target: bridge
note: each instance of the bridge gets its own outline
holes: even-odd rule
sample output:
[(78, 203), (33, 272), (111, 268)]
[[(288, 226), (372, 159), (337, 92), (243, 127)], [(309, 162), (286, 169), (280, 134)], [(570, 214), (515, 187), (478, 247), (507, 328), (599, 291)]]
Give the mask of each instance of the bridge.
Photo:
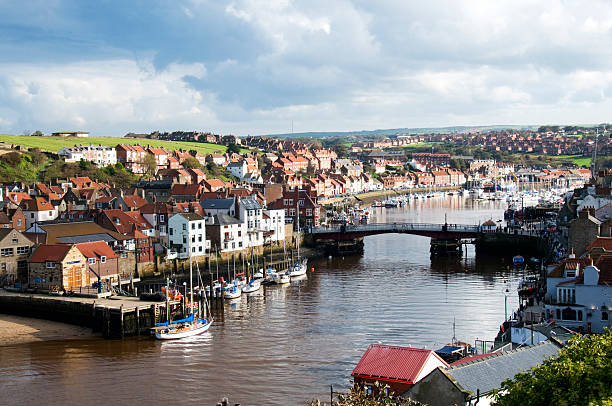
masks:
[(473, 225), (451, 224), (406, 223), (371, 223), (373, 224), (355, 225), (344, 225), (333, 227), (320, 227), (312, 228), (311, 233), (315, 241), (318, 240), (326, 240), (347, 241), (372, 235), (388, 233), (401, 233), (419, 235), (442, 240), (453, 240), (472, 239), (476, 238), (481, 231), (481, 226)]
[(363, 252), (363, 238), (367, 236), (390, 233), (400, 233), (424, 236), (431, 238), (431, 252), (439, 253), (444, 252), (461, 252), (461, 244), (465, 242), (474, 243), (479, 249), (483, 248), (490, 252), (495, 251), (506, 252), (510, 250), (519, 251), (526, 254), (530, 252), (539, 254), (543, 247), (537, 232), (531, 231), (510, 229), (488, 230), (481, 225), (414, 223), (373, 223), (360, 225), (342, 225), (330, 227), (315, 227), (310, 230), (311, 242), (316, 246), (320, 246), (331, 253), (354, 252)]

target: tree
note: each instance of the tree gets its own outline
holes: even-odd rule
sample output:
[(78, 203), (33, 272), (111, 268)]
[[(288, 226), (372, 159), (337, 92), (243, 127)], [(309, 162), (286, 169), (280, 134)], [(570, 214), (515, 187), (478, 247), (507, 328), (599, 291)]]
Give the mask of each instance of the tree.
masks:
[(12, 167), (15, 168), (22, 162), (22, 157), (20, 153), (14, 151), (1, 155), (0, 159), (7, 164)]
[[(376, 382), (374, 392), (378, 395), (371, 395), (366, 393), (361, 385), (353, 384), (349, 393), (338, 395), (338, 400), (333, 402), (333, 406), (376, 406), (380, 405), (399, 406), (426, 406), (423, 404), (409, 399), (405, 399), (387, 396), (384, 395), (384, 387), (380, 383)], [(317, 406), (326, 405), (325, 403), (321, 403), (318, 399), (308, 403), (309, 406)]]
[(154, 177), (157, 172), (157, 161), (155, 155), (148, 153), (143, 159), (143, 163), (142, 161), (144, 172), (150, 177)]
[(332, 147), (332, 148), (339, 158), (346, 157), (348, 152), (346, 147), (344, 144), (340, 143), (336, 144)]
[(193, 157), (188, 157), (183, 161), (182, 166), (186, 169), (201, 169), (204, 167), (203, 166), (197, 158)]
[(581, 336), (571, 340), (569, 345), (560, 351), (558, 357), (545, 360), (543, 364), (526, 372), (517, 374), (513, 379), (504, 381), (500, 390), (496, 395), (496, 405), (502, 406), (561, 405), (591, 405), (612, 404), (612, 337), (612, 330), (607, 329), (604, 334)]
[(227, 153), (235, 153), (239, 154), (240, 152), (240, 148), (237, 144), (233, 143), (229, 143), (227, 149)]

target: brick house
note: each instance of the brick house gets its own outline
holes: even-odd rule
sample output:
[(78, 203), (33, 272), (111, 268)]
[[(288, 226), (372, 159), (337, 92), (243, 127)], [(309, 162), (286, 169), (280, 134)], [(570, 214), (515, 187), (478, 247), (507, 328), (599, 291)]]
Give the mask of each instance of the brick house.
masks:
[(578, 212), (578, 217), (570, 222), (568, 235), (569, 239), (569, 248), (574, 250), (576, 255), (580, 256), (585, 252), (587, 247), (600, 235), (600, 227), (602, 223), (600, 220), (595, 217), (595, 209), (587, 207)]
[(89, 272), (91, 273), (90, 280), (94, 281), (97, 279), (95, 273), (100, 276), (101, 280), (117, 279), (120, 272), (119, 261), (119, 257), (108, 244), (103, 241), (97, 241), (93, 242), (81, 243), (75, 245), (87, 260), (87, 267)]
[(35, 288), (45, 290), (73, 290), (90, 285), (90, 273), (87, 268), (87, 260), (75, 244), (43, 244), (38, 247), (29, 260), (29, 286)]
[(34, 244), (20, 232), (16, 230), (8, 228), (2, 228), (0, 231), (0, 285), (13, 283), (27, 280), (27, 261), (31, 248)]

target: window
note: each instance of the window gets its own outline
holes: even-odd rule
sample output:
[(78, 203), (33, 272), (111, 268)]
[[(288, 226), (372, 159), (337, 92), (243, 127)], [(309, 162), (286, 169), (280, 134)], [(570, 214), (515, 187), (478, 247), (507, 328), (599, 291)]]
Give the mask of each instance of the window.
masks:
[(159, 230), (161, 233), (165, 233), (166, 231), (166, 226), (162, 225), (160, 225)]
[(94, 265), (92, 264), (96, 264), (96, 258), (88, 258), (88, 263)]
[(202, 242), (202, 235), (200, 235), (202, 234), (198, 235), (198, 242)]
[(192, 247), (192, 253), (195, 253), (196, 249), (195, 247)]
[(173, 235), (173, 228), (169, 228), (169, 235)]
[(127, 253), (125, 252), (121, 252), (121, 258), (127, 258)]
[(199, 222), (198, 225), (198, 229), (202, 229), (202, 222)]
[(202, 246), (199, 246), (198, 249), (199, 252), (202, 252)]
[(195, 223), (191, 223), (191, 230), (195, 230)]
[(106, 261), (107, 257), (105, 256), (101, 256), (100, 261), (102, 263), (106, 263)]
[(185, 224), (183, 224), (182, 227), (185, 232), (187, 229), (187, 225)]
[(306, 216), (312, 216), (312, 209), (306, 209)]
[(191, 238), (191, 242), (193, 243), (197, 242), (195, 240), (195, 236), (194, 234)]
[(34, 217), (34, 213), (30, 213), (32, 214), (30, 215), (33, 220)]
[(602, 321), (605, 321), (609, 320), (609, 315), (607, 311), (602, 311), (601, 318)]
[(285, 206), (289, 205), (289, 199), (284, 199), (284, 204)]
[(17, 247), (17, 254), (20, 255), (28, 254), (29, 252), (29, 248), (31, 248), (27, 246), (23, 246), (21, 247)]
[(289, 205), (293, 205), (293, 199), (289, 199)]
[(14, 249), (12, 248), (3, 248), (1, 249), (0, 250), (0, 256), (6, 257), (11, 256), (13, 256), (14, 253)]
[(241, 238), (242, 234), (241, 229), (240, 231), (239, 229), (237, 234), (239, 238), (240, 236)]
[(224, 242), (224, 249), (227, 249), (228, 247), (228, 243), (226, 242)]
[(289, 216), (295, 216), (296, 214), (296, 210), (294, 209), (290, 209), (289, 212)]
[(2, 271), (6, 271), (7, 267), (6, 263), (2, 263), (1, 266), (1, 268), (0, 268)]
[(49, 211), (49, 216), (52, 216), (53, 214), (53, 212), (51, 211)]
[(54, 261), (46, 261), (45, 266), (47, 267), (45, 268), (51, 269), (56, 267), (56, 265)]
[(238, 244), (239, 247), (242, 247), (243, 243), (242, 245), (242, 241), (239, 241)]
[(159, 220), (160, 222), (164, 222), (165, 220), (165, 216), (162, 214), (159, 215)]
[(186, 236), (183, 236), (183, 244), (186, 244), (187, 243), (187, 239)]
[(20, 219), (17, 220), (17, 225), (20, 226), (21, 226), (22, 222), (22, 220)]
[(573, 271), (566, 271), (566, 277), (569, 278), (574, 278), (576, 276), (576, 272), (572, 270)]
[(373, 393), (373, 385), (369, 384), (366, 384), (364, 388), (364, 391), (366, 395), (372, 395)]

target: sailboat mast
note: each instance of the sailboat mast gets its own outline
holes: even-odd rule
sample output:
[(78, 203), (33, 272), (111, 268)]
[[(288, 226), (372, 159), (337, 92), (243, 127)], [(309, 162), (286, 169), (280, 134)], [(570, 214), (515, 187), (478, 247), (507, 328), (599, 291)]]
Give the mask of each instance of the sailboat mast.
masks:
[(299, 263), (300, 257), (300, 247), (299, 242), (300, 238), (300, 223), (299, 219), (300, 213), (300, 203), (299, 205), (300, 199), (300, 192), (298, 188), (297, 202), (296, 207), (297, 205), (297, 242), (296, 240), (297, 246), (297, 260)]
[(192, 259), (191, 251), (190, 249), (189, 255), (189, 259), (190, 265), (189, 263), (190, 269), (190, 311), (192, 315), (193, 313), (193, 278)]

